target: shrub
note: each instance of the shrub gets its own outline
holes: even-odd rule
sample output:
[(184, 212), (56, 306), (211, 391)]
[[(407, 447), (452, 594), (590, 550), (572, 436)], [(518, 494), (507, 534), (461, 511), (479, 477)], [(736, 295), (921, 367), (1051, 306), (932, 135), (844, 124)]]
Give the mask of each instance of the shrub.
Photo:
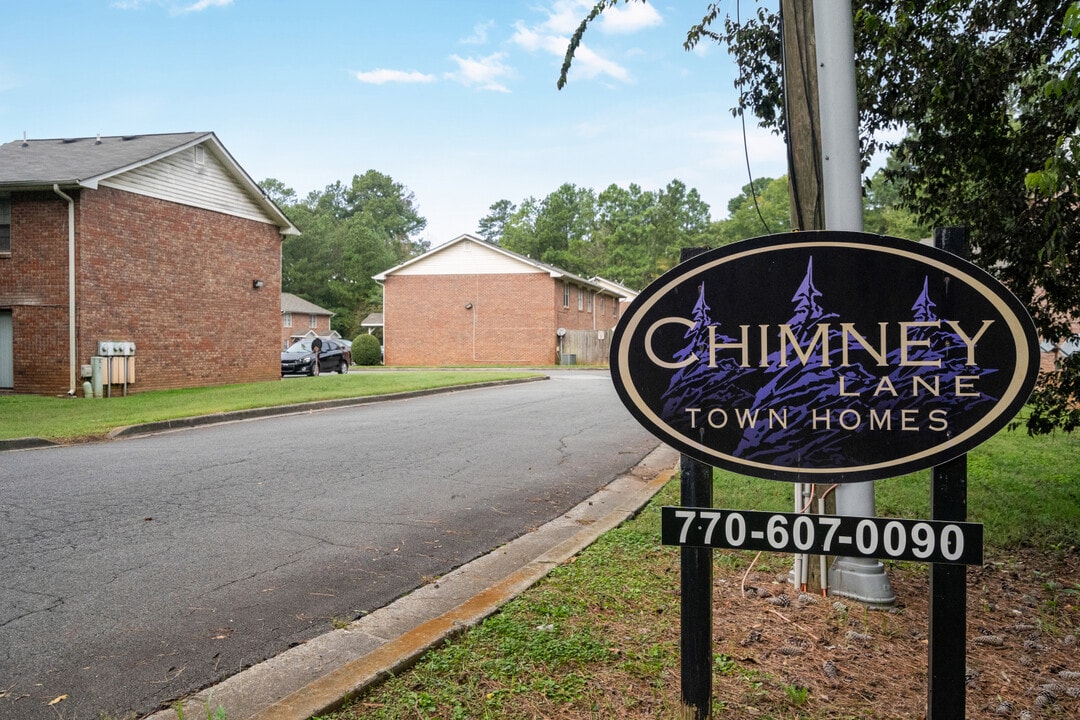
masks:
[(381, 346), (379, 340), (373, 335), (364, 333), (358, 336), (353, 340), (352, 351), (352, 359), (354, 364), (361, 366), (367, 366), (378, 365), (382, 363), (382, 355)]

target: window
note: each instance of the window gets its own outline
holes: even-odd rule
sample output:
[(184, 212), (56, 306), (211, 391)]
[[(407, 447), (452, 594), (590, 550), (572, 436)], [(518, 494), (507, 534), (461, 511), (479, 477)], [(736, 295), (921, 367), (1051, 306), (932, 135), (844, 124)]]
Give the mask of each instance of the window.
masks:
[(584, 290), (579, 285), (577, 288), (577, 298), (578, 310), (581, 311), (584, 309)]
[(291, 312), (284, 312), (284, 327), (292, 327), (293, 323), (292, 314)]
[(570, 300), (570, 285), (568, 281), (564, 280), (563, 287), (563, 308), (569, 308)]
[(313, 328), (317, 328), (317, 315), (311, 314), (309, 317), (309, 327)]
[(602, 316), (605, 312), (606, 299), (605, 295), (600, 297), (599, 314)]
[(0, 253), (10, 253), (11, 247), (10, 238), (11, 220), (11, 205), (10, 196), (0, 196)]
[(589, 290), (587, 297), (587, 309), (589, 312), (593, 312), (593, 302), (594, 294)]

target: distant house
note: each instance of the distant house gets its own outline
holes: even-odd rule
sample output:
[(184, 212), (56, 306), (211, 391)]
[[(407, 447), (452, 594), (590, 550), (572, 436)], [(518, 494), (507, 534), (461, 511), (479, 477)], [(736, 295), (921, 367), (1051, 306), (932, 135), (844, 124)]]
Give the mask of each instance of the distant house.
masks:
[(365, 317), (361, 323), (361, 328), (365, 330), (369, 334), (373, 334), (377, 331), (381, 332), (383, 327), (383, 313), (370, 313)]
[(317, 336), (326, 337), (341, 337), (338, 332), (331, 330), (331, 319), (334, 313), (293, 294), (282, 292), (281, 297), (281, 339), (282, 347), (286, 347), (296, 341)]
[(279, 379), (281, 240), (299, 232), (232, 157), (212, 132), (192, 133), (16, 141), (0, 145), (0, 388), (21, 393), (78, 395), (101, 342), (134, 343), (133, 391)]
[(386, 365), (482, 365), (495, 366), (550, 365), (555, 363), (606, 364), (611, 331), (619, 318), (619, 294), (593, 282), (488, 243), (468, 233), (374, 277), (384, 288), (383, 315), (384, 356)]
[(1052, 372), (1060, 369), (1061, 362), (1067, 358), (1080, 351), (1080, 343), (1075, 338), (1080, 335), (1080, 321), (1073, 320), (1071, 324), (1071, 335), (1056, 342), (1044, 340), (1040, 341), (1040, 372)]

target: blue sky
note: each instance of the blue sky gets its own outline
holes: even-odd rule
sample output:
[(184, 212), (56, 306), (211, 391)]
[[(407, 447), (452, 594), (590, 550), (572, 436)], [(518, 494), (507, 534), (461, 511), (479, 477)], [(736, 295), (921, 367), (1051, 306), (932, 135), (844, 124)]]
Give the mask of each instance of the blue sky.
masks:
[[(589, 0), (0, 0), (5, 36), (0, 46), (0, 141), (103, 135), (213, 131), (255, 180), (275, 177), (302, 195), (375, 168), (411, 190), (428, 225), (422, 236), (435, 246), (475, 228), (493, 202), (546, 196), (565, 181), (600, 191), (612, 183), (657, 190), (676, 178), (697, 189), (717, 219), (726, 216), (726, 204), (748, 182), (741, 124), (733, 117), (735, 64), (724, 48), (712, 44), (689, 53), (681, 47), (688, 28), (700, 20), (708, 2), (630, 2), (604, 14), (589, 30), (564, 90), (555, 87), (568, 37), (593, 4)], [(755, 178), (785, 173), (783, 142), (748, 122), (750, 164)], [(740, 10), (747, 15), (756, 7), (748, 1)]]

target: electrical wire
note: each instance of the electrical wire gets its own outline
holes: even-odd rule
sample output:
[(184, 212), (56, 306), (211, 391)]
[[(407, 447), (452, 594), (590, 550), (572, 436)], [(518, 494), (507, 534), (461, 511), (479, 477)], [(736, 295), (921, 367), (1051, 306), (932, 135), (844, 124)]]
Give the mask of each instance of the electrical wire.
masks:
[[(772, 234), (772, 230), (764, 218), (759, 204), (750, 163), (745, 115), (745, 111), (742, 101), (742, 88), (740, 83), (739, 110), (739, 115), (741, 122), (744, 156), (751, 195), (756, 213), (765, 230), (765, 234)], [(736, 25), (741, 29), (741, 0), (736, 0)], [(743, 78), (743, 64), (739, 58), (739, 77)], [(740, 58), (737, 52), (735, 57)]]

